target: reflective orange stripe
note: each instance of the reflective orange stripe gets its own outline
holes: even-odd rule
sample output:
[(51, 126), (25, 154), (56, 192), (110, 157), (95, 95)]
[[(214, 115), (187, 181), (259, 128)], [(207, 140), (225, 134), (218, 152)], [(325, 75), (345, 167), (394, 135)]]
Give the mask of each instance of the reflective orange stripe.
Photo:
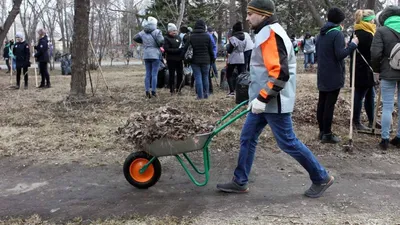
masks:
[(259, 94), (264, 98), (266, 99), (268, 95), (265, 89), (262, 89)]
[(267, 82), (267, 86), (271, 89), (272, 89), (274, 84), (271, 82)]
[(273, 77), (277, 79), (279, 75), (281, 70), (279, 54), (276, 37), (275, 33), (271, 28), (269, 38), (263, 43), (261, 45), (261, 51), (265, 67), (267, 68), (269, 76)]

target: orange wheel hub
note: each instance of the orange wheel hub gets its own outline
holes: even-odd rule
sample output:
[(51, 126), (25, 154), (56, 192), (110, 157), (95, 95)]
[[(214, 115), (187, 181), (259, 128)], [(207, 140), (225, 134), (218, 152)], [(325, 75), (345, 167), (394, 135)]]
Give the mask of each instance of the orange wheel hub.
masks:
[(140, 182), (144, 183), (150, 181), (154, 175), (154, 168), (152, 164), (149, 165), (146, 170), (142, 173), (140, 173), (140, 169), (141, 169), (150, 161), (144, 158), (137, 158), (139, 159), (135, 159), (131, 164), (129, 169), (131, 177), (138, 182)]

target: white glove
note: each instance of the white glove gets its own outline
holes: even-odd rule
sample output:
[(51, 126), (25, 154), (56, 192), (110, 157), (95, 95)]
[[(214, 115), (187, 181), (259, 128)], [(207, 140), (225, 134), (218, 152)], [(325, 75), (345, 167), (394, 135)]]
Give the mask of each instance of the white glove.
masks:
[(265, 111), (266, 105), (267, 104), (262, 102), (256, 98), (255, 99), (251, 101), (248, 107), (249, 111), (251, 108), (251, 112), (255, 114), (257, 114), (264, 113)]

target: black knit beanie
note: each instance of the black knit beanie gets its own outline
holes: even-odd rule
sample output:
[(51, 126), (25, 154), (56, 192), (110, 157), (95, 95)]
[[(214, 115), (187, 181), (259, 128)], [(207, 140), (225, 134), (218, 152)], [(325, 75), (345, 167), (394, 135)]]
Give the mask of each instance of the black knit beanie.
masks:
[(243, 29), (242, 22), (238, 22), (234, 24), (232, 28), (233, 33), (234, 32), (243, 31)]
[(275, 12), (275, 5), (273, 1), (271, 0), (251, 0), (248, 4), (248, 9), (247, 7), (248, 12), (250, 12), (258, 14), (269, 17), (273, 15)]
[(197, 29), (201, 29), (205, 31), (206, 31), (206, 23), (202, 20), (201, 19), (196, 21), (195, 26), (194, 28)]
[(328, 21), (333, 23), (335, 24), (339, 24), (345, 19), (345, 15), (341, 9), (335, 7), (330, 9), (329, 9), (327, 17), (328, 17)]

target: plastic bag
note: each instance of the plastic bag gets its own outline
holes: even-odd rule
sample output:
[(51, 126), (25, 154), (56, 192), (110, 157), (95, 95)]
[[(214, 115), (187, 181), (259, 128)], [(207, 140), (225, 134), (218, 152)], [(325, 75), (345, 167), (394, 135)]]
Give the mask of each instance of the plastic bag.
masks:
[(250, 73), (246, 71), (238, 75), (236, 82), (236, 91), (235, 100), (236, 104), (240, 104), (240, 103), (249, 99), (248, 91), (250, 83)]

